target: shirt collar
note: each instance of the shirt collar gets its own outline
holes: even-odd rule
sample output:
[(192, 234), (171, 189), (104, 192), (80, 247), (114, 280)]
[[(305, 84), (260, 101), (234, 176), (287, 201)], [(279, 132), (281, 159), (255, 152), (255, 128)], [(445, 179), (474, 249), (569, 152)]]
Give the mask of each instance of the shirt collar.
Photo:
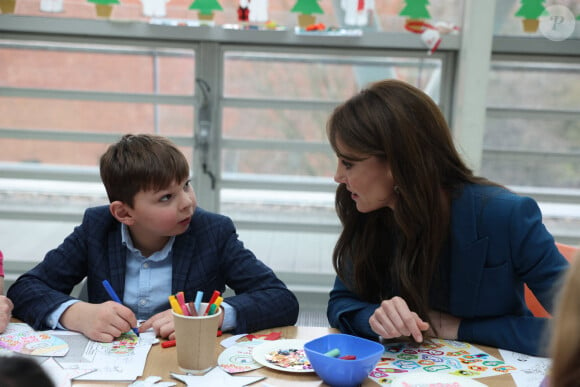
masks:
[[(141, 252), (134, 246), (128, 227), (122, 223), (121, 226), (121, 233), (122, 243), (132, 252), (142, 256)], [(164, 259), (168, 256), (172, 249), (173, 244), (175, 240), (175, 236), (172, 236), (168, 241), (164, 247), (160, 250), (154, 253), (146, 259), (150, 259), (154, 261), (159, 261)]]

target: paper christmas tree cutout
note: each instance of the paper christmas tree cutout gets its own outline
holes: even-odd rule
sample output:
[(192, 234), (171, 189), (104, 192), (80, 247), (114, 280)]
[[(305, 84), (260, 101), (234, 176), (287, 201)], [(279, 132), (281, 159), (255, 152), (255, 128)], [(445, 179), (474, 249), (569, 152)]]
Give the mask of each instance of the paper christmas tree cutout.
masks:
[(319, 0), (297, 0), (294, 6), (291, 10), (291, 12), (304, 14), (311, 15), (316, 13), (323, 14), (324, 12), (318, 3)]
[(219, 11), (224, 10), (217, 0), (194, 0), (189, 7), (189, 9), (194, 10), (198, 10), (198, 16), (200, 20), (212, 20), (214, 15), (212, 11)]
[(430, 19), (431, 17), (427, 7), (429, 4), (429, 0), (405, 0), (405, 6), (398, 15), (403, 16), (407, 16), (408, 19)]
[(87, 0), (90, 2), (95, 4), (96, 12), (98, 17), (102, 17), (106, 18), (110, 17), (112, 12), (112, 8), (114, 4), (120, 4), (119, 0)]
[(544, 4), (544, 0), (520, 0), (521, 6), (516, 12), (514, 16), (523, 18), (522, 23), (524, 31), (530, 33), (536, 32), (539, 26), (539, 18), (545, 10)]
[(304, 28), (315, 23), (316, 19), (317, 18), (313, 15), (317, 13), (323, 14), (324, 12), (318, 3), (319, 0), (297, 0), (290, 12), (299, 13), (298, 18), (298, 23), (300, 27)]

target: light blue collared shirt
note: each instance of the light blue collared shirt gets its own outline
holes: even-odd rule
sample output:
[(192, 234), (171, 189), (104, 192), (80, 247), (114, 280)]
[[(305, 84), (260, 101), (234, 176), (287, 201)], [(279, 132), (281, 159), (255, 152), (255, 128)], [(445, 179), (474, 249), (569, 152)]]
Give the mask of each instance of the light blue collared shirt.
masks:
[[(122, 223), (121, 230), (122, 243), (128, 248), (126, 267), (125, 285), (123, 301), (126, 306), (133, 310), (138, 320), (145, 320), (152, 316), (154, 310), (168, 302), (167, 296), (171, 294), (172, 280), (172, 248), (176, 237), (171, 237), (164, 247), (159, 251), (146, 258), (141, 253), (133, 244), (129, 231), (126, 225)], [(65, 329), (59, 322), (61, 316), (67, 308), (79, 300), (71, 300), (62, 304), (47, 317), (47, 324), (53, 328)], [(235, 327), (236, 315), (236, 310), (226, 303), (222, 302), (225, 314), (222, 326), (222, 331), (229, 331)]]
[(163, 248), (148, 257), (144, 257), (138, 249), (134, 247), (129, 231), (126, 225), (122, 224), (121, 230), (122, 238), (122, 242), (129, 250), (127, 255), (124, 294), (123, 301), (126, 306), (133, 310), (138, 320), (145, 320), (153, 315), (154, 310), (158, 310), (161, 305), (166, 305), (172, 290), (172, 248), (176, 237), (171, 237)]

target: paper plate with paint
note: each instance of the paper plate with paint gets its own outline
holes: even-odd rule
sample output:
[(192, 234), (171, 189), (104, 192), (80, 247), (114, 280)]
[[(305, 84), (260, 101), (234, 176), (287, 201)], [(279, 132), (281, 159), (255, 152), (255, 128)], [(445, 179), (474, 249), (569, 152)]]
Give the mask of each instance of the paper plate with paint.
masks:
[(314, 371), (304, 351), (304, 346), (305, 340), (289, 339), (284, 340), (278, 340), (264, 343), (254, 348), (253, 353), (253, 357), (255, 361), (265, 366), (276, 370), (289, 372), (304, 373), (314, 372)]

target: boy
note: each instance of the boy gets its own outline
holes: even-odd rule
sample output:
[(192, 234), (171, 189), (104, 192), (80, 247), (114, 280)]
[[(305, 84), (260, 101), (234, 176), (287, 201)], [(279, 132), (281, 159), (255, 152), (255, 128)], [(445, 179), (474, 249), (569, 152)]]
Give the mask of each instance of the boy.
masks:
[[(11, 287), (8, 295), (14, 302), (14, 315), (39, 330), (61, 328), (80, 332), (94, 341), (107, 342), (137, 326), (137, 320), (146, 320), (138, 329), (142, 332), (152, 327), (159, 337), (174, 339), (174, 324), (167, 296), (184, 290), (187, 301), (193, 300), (198, 290), (204, 291), (204, 302), (209, 299), (214, 290), (225, 291), (226, 284), (236, 294), (225, 298), (222, 304), (224, 312), (220, 324), (222, 330), (243, 333), (279, 326), (294, 325), (298, 314), (298, 303), (296, 298), (265, 264), (260, 261), (239, 241), (231, 219), (197, 208), (196, 198), (189, 180), (189, 167), (183, 154), (167, 138), (151, 135), (125, 135), (119, 142), (111, 146), (100, 159), (100, 173), (111, 205), (87, 209), (83, 220), (59, 247), (47, 253), (43, 261), (19, 278)], [(87, 277), (88, 303), (72, 298), (70, 291)], [(107, 279), (124, 304), (114, 303), (101, 283)]]

